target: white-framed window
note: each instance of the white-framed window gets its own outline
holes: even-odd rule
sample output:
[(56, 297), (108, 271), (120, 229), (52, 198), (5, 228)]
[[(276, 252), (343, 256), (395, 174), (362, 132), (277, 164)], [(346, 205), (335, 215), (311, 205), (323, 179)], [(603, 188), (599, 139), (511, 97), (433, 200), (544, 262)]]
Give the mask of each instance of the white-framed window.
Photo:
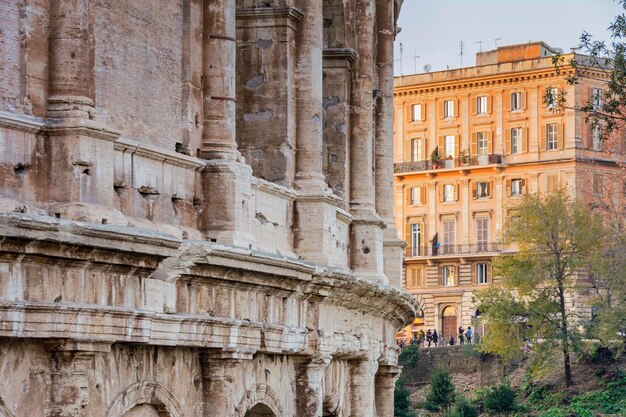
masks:
[(489, 218), (484, 217), (476, 219), (476, 232), (477, 252), (484, 252), (488, 251), (489, 231)]
[(488, 155), (488, 136), (487, 132), (477, 132), (477, 154), (480, 156), (484, 155)]
[(422, 234), (422, 223), (410, 224), (410, 240), (411, 256), (418, 256), (422, 255), (423, 242), (421, 242)]
[(442, 282), (443, 286), (452, 286), (456, 285), (456, 275), (455, 271), (456, 269), (454, 265), (444, 265), (442, 268)]
[(601, 150), (602, 142), (602, 134), (600, 126), (594, 126), (592, 129), (592, 149), (596, 151), (600, 151)]
[(454, 191), (455, 185), (453, 184), (445, 184), (443, 187), (443, 201), (446, 202), (450, 202), (454, 201)]
[(488, 111), (488, 100), (487, 96), (478, 96), (476, 99), (476, 110), (477, 114), (486, 114)]
[(552, 88), (548, 88), (548, 104), (547, 108), (552, 109), (557, 106), (559, 99), (559, 92), (558, 88), (554, 88), (550, 87)]
[(422, 154), (423, 148), (423, 140), (425, 139), (419, 138), (415, 139), (411, 139), (411, 161), (416, 162), (424, 160), (424, 155)]
[(488, 282), (488, 264), (486, 263), (477, 263), (476, 266), (476, 280), (478, 285), (487, 284)]
[(445, 220), (442, 222), (443, 236), (443, 254), (450, 254), (454, 253), (455, 237), (455, 226), (456, 224), (454, 220)]
[(412, 121), (422, 121), (422, 104), (420, 103), (418, 104), (413, 104), (412, 107)]
[(410, 190), (410, 196), (409, 200), (410, 204), (424, 204), (423, 198), (425, 193), (423, 191), (423, 186), (419, 186), (417, 187), (411, 187)]
[(547, 139), (546, 148), (548, 150), (553, 150), (557, 149), (558, 143), (558, 126), (556, 123), (546, 124), (546, 141)]
[(444, 137), (444, 157), (450, 157), (448, 156), (454, 157), (455, 155), (456, 139), (455, 135), (447, 135), (445, 136)]
[(511, 196), (513, 197), (522, 195), (522, 185), (523, 180), (521, 179), (512, 179), (511, 182)]
[(511, 110), (521, 110), (522, 108), (522, 92), (515, 92), (511, 93)]
[(450, 118), (454, 117), (455, 113), (454, 104), (454, 100), (448, 100), (444, 101), (444, 118)]
[(490, 183), (487, 181), (481, 181), (476, 183), (476, 198), (479, 199), (488, 198), (490, 195)]
[(517, 154), (522, 152), (521, 139), (522, 141), (522, 128), (520, 127), (513, 127), (515, 128), (511, 128), (511, 134), (510, 138), (511, 142), (511, 153), (513, 154)]
[(591, 94), (590, 101), (592, 106), (594, 110), (599, 110), (602, 106), (602, 90), (598, 88), (592, 88), (591, 90)]

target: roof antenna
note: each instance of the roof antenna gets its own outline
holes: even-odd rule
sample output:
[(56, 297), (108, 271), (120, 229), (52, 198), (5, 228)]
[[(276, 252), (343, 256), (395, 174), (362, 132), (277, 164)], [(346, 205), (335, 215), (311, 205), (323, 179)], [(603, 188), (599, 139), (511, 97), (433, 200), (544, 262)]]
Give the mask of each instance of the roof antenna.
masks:
[(495, 47), (497, 50), (498, 46), (498, 41), (499, 41), (503, 38), (499, 37), (494, 39)]
[(414, 62), (414, 73), (417, 74), (417, 61), (420, 57), (421, 56), (417, 56), (416, 50), (414, 50), (414, 58), (413, 56)]
[(459, 46), (459, 51), (460, 49), (459, 55), (461, 59), (461, 68), (463, 67), (463, 63), (464, 47), (464, 42), (462, 41), (460, 41)]
[(403, 76), (403, 57), (402, 59), (403, 53), (403, 45), (400, 41), (399, 46), (399, 58), (394, 61), (396, 62), (400, 61), (400, 75)]
[(482, 53), (482, 41), (480, 40), (475, 42), (479, 45), (479, 53)]

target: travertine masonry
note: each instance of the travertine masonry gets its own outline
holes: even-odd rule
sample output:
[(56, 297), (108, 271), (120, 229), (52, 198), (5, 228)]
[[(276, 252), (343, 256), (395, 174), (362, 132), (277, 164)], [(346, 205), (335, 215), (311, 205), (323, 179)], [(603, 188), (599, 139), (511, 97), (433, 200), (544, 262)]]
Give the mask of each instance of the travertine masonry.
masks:
[(392, 417), (393, 389), (398, 370), (394, 332), (412, 320), (419, 305), (399, 288), (401, 246), (391, 221), (391, 133), (393, 40), (401, 1), (380, 0), (163, 0), (8, 0), (0, 6), (0, 417), (44, 416), (49, 417)]

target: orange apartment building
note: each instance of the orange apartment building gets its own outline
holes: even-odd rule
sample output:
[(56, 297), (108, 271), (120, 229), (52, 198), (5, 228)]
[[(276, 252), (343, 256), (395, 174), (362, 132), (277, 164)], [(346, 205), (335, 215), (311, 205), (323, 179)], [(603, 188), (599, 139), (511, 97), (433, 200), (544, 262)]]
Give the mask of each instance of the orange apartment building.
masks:
[(403, 334), (407, 338), (420, 329), (436, 329), (447, 340), (459, 326), (473, 326), (479, 313), (473, 304), (473, 292), (498, 281), (492, 272), (492, 258), (513, 249), (503, 246), (501, 235), (509, 214), (524, 194), (564, 189), (579, 197), (600, 201), (600, 205), (623, 206), (624, 178), (620, 173), (620, 162), (624, 162), (622, 142), (610, 146), (601, 139), (599, 132), (587, 125), (584, 114), (574, 110), (558, 111), (543, 102), (548, 88), (555, 94), (565, 91), (569, 106), (585, 104), (590, 100), (601, 105), (604, 74), (600, 70), (573, 87), (564, 80), (569, 68), (557, 73), (551, 60), (557, 51), (542, 42), (504, 47), (477, 54), (477, 66), (466, 68), (399, 77), (395, 79), (394, 160), (395, 164), (394, 193), (396, 226), (404, 232), (407, 244), (404, 265), (404, 287), (422, 302), (421, 316)]

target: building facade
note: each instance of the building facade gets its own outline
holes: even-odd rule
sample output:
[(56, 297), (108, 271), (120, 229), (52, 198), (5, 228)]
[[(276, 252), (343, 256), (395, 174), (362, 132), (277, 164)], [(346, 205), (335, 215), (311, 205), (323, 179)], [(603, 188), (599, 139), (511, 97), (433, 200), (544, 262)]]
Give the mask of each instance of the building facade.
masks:
[[(577, 85), (568, 85), (565, 77), (573, 72), (569, 64), (557, 71), (553, 63), (554, 50), (542, 43), (503, 47), (477, 55), (477, 67), (397, 77), (395, 85), (394, 153), (395, 219), (398, 230), (403, 231), (407, 242), (403, 286), (422, 303), (420, 317), (404, 331), (404, 338), (421, 329), (435, 329), (447, 339), (457, 335), (458, 326), (473, 326), (478, 313), (472, 300), (473, 293), (497, 281), (492, 272), (492, 258), (515, 249), (502, 244), (502, 231), (517, 202), (524, 194), (566, 189), (571, 195), (586, 199), (598, 210), (614, 210), (623, 219), (624, 196), (623, 143), (620, 137), (615, 140), (602, 140), (599, 130), (586, 123), (585, 115), (571, 108), (592, 102), (600, 106), (607, 75), (601, 70), (591, 70)], [(566, 98), (568, 110), (556, 112), (556, 100)], [(569, 63), (574, 55), (564, 55), (564, 62)]]
[(398, 372), (395, 332), (413, 319), (419, 304), (400, 288), (403, 248), (393, 221), (392, 113), (393, 109), (393, 45), (400, 0), (163, 0), (7, 0), (0, 8), (0, 416), (101, 417), (252, 417), (392, 417), (394, 382)]

